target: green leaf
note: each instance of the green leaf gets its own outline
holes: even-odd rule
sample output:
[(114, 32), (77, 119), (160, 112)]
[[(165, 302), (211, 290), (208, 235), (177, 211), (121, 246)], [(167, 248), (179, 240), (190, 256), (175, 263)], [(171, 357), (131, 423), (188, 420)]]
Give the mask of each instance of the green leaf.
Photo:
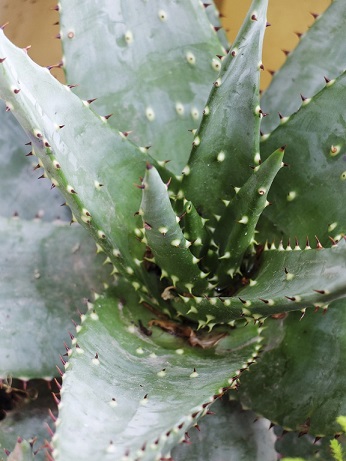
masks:
[(28, 154), (31, 148), (25, 148), (24, 144), (28, 142), (28, 138), (20, 127), (15, 119), (11, 114), (5, 113), (5, 108), (2, 100), (0, 103), (0, 126), (1, 124), (0, 136), (0, 212), (2, 216), (9, 217), (16, 214), (25, 219), (32, 219), (37, 215), (42, 216), (42, 220), (52, 220), (59, 216), (64, 219), (70, 221), (71, 217), (67, 207), (59, 208), (64, 201), (60, 193), (55, 189), (50, 191), (51, 185), (49, 182), (36, 180), (40, 175), (39, 171), (34, 171), (38, 161), (30, 160), (36, 157), (25, 157), (26, 151)]
[(136, 273), (138, 278), (145, 277), (141, 268), (136, 265), (135, 260), (143, 257), (145, 246), (140, 243), (135, 233), (137, 222), (134, 214), (138, 209), (140, 201), (140, 192), (134, 185), (145, 170), (145, 163), (150, 160), (146, 149), (141, 149), (129, 142), (123, 134), (112, 129), (104, 118), (97, 115), (65, 86), (52, 77), (47, 70), (38, 66), (29, 59), (24, 51), (14, 46), (0, 31), (0, 55), (2, 60), (0, 71), (0, 96), (7, 100), (7, 104), (29, 135), (33, 149), (39, 157), (48, 177), (62, 192), (75, 217), (84, 225), (98, 242), (108, 253), (113, 262), (122, 273), (131, 274)]
[(212, 410), (215, 415), (208, 415), (201, 419), (199, 425), (199, 430), (192, 428), (189, 432), (188, 443), (175, 448), (172, 453), (172, 456), (175, 461), (228, 461), (232, 460), (273, 461), (277, 461), (277, 453), (274, 447), (276, 438), (272, 430), (269, 430), (270, 422), (262, 418), (257, 419), (255, 414), (250, 411), (244, 411), (241, 407), (238, 402), (230, 401), (226, 398), (222, 398), (213, 405)]
[(225, 29), (222, 28), (222, 23), (220, 22), (220, 18), (221, 16), (219, 11), (218, 8), (213, 0), (209, 2), (204, 4), (208, 18), (209, 18), (210, 23), (214, 26), (215, 30), (218, 29), (217, 34), (221, 44), (223, 45), (226, 50), (230, 47)]
[(346, 291), (346, 257), (346, 240), (342, 239), (339, 244), (327, 249), (304, 249), (288, 247), (284, 249), (281, 244), (277, 249), (264, 250), (258, 263), (258, 271), (253, 274), (254, 280), (248, 278), (246, 287), (241, 289), (232, 297), (225, 296), (222, 291), (213, 297), (201, 297), (181, 296), (180, 299), (176, 298), (172, 302), (179, 313), (197, 322), (201, 325), (230, 322), (241, 317), (252, 317), (256, 319), (279, 313), (295, 310), (304, 310), (308, 308), (326, 307), (331, 301), (345, 297)]
[[(275, 431), (278, 435), (275, 447), (278, 453), (282, 458), (284, 460), (297, 459), (301, 459), (304, 461), (316, 461), (320, 460), (327, 461), (335, 461), (330, 448), (330, 443), (333, 438), (331, 437), (316, 438), (307, 434), (303, 435), (296, 432), (292, 432), (282, 433), (282, 428), (275, 428)], [(338, 440), (343, 446), (345, 443), (345, 437), (339, 437)]]
[[(6, 406), (6, 417), (0, 423), (0, 448), (12, 451), (16, 444), (18, 438), (25, 439), (33, 446), (35, 454), (34, 461), (43, 461), (47, 459), (45, 454), (47, 446), (45, 442), (49, 437), (49, 432), (46, 426), (52, 426), (52, 417), (55, 418), (54, 414), (56, 406), (51, 394), (51, 384), (43, 381), (36, 380), (28, 382), (28, 385), (23, 387), (22, 383), (12, 382), (10, 387), (6, 388), (3, 383), (1, 392), (6, 392), (9, 404), (15, 407), (11, 409)], [(1, 406), (4, 407), (4, 402), (1, 398)]]
[(345, 431), (346, 433), (346, 416), (338, 416), (337, 418), (337, 422), (341, 427), (344, 433)]
[(221, 71), (215, 82), (205, 109), (203, 119), (195, 137), (188, 167), (184, 168), (183, 188), (186, 192), (187, 199), (192, 201), (200, 214), (205, 218), (210, 219), (210, 225), (214, 224), (216, 215), (220, 215), (224, 208), (223, 200), (229, 200), (235, 195), (233, 187), (241, 187), (251, 173), (250, 165), (259, 161), (259, 127), (260, 123), (259, 90), (259, 78), (262, 44), (266, 20), (267, 0), (254, 0), (240, 32), (227, 56), (223, 61)]
[(258, 166), (230, 203), (226, 202), (224, 211), (214, 233), (214, 240), (219, 247), (219, 264), (217, 270), (218, 287), (223, 288), (227, 286), (236, 273), (240, 271), (240, 267), (246, 252), (251, 244), (255, 243), (255, 230), (261, 214), (268, 204), (267, 198), (270, 187), (276, 175), (283, 165), (282, 161), (284, 152), (283, 147), (276, 151), (262, 164)]
[(261, 128), (266, 133), (271, 132), (280, 122), (278, 111), (284, 117), (289, 116), (300, 108), (301, 102), (300, 93), (309, 99), (324, 87), (324, 77), (333, 79), (346, 69), (346, 49), (343, 45), (346, 40), (346, 33), (344, 25), (346, 20), (346, 5), (344, 0), (334, 0), (327, 9), (314, 23), (302, 37), (297, 47), (289, 54), (285, 63), (274, 75), (270, 85), (263, 95), (261, 101), (261, 105), (264, 111), (270, 113), (262, 121)]
[(342, 461), (344, 460), (342, 447), (341, 446), (338, 442), (338, 441), (334, 439), (330, 443), (331, 450), (334, 457), (335, 461)]
[(182, 215), (182, 220), (183, 226), (184, 236), (191, 244), (190, 249), (193, 254), (198, 258), (202, 257), (210, 242), (210, 235), (205, 225), (205, 221), (198, 213), (192, 202), (185, 200), (184, 203), (184, 211)]
[(208, 410), (210, 404), (237, 379), (238, 370), (252, 361), (258, 347), (257, 329), (254, 325), (232, 330), (225, 339), (218, 338), (216, 347), (205, 349), (190, 346), (182, 339), (168, 334), (157, 328), (148, 336), (147, 325), (153, 314), (140, 305), (136, 294), (125, 284), (103, 297), (98, 298), (77, 329), (76, 343), (70, 355), (63, 380), (62, 399), (59, 408), (59, 422), (54, 440), (54, 457), (56, 461), (77, 459), (86, 460), (120, 459), (127, 454), (129, 460), (139, 457), (145, 461), (168, 457), (170, 451), (184, 436), (185, 432)]
[(8, 456), (7, 461), (30, 461), (34, 460), (34, 458), (31, 445), (27, 441), (23, 440), (25, 441), (18, 441), (12, 453)]
[(226, 54), (214, 29), (210, 25), (204, 6), (200, 2), (187, 0), (163, 3), (159, 0), (144, 2), (122, 0), (115, 6), (113, 0), (104, 0), (97, 2), (85, 1), (81, 4), (78, 0), (62, 0), (60, 4), (61, 22), (61, 31), (64, 53), (64, 65), (69, 83), (77, 84), (76, 93), (84, 99), (97, 98), (94, 104), (98, 112), (103, 115), (114, 113), (110, 124), (123, 131), (133, 131), (129, 137), (141, 146), (152, 145), (151, 154), (161, 160), (172, 160), (170, 167), (174, 172), (180, 174), (187, 161), (192, 139), (187, 130), (197, 128), (208, 93), (220, 67), (219, 55)]
[(162, 277), (166, 277), (170, 279), (170, 285), (172, 285), (180, 290), (187, 290), (199, 294), (203, 293), (209, 283), (206, 278), (208, 274), (201, 271), (197, 264), (198, 260), (192, 253), (189, 248), (191, 244), (184, 236), (178, 222), (180, 218), (176, 216), (170, 201), (167, 189), (167, 185), (163, 183), (156, 169), (151, 166), (147, 166), (147, 170), (142, 184), (143, 190), (142, 200), (140, 210), (144, 224), (146, 240), (154, 256), (156, 262), (162, 270)]
[(312, 100), (306, 100), (299, 111), (278, 127), (261, 145), (261, 154), (265, 158), (281, 145), (287, 145), (285, 152), (285, 162), (289, 163), (289, 168), (281, 171), (272, 185), (273, 204), (265, 210), (263, 214), (272, 224), (272, 234), (268, 235), (266, 230), (262, 231), (263, 222), (259, 224), (260, 234), (258, 238), (262, 241), (275, 235), (280, 238), (287, 237), (304, 242), (307, 236), (312, 242), (316, 234), (324, 246), (328, 243), (328, 236), (338, 239), (346, 232), (346, 209), (340, 199), (345, 193), (346, 183), (346, 173), (344, 157), (346, 150), (346, 126), (344, 122), (346, 115), (346, 72), (334, 81), (329, 82)]
[(57, 374), (56, 366), (59, 362), (59, 353), (64, 354), (63, 341), (69, 342), (68, 330), (72, 327), (71, 319), (76, 317), (77, 310), (83, 308), (83, 300), (90, 296), (92, 290), (100, 291), (104, 282), (108, 281), (109, 270), (96, 255), (95, 246), (85, 231), (79, 226), (72, 228), (63, 222), (45, 223), (38, 220), (28, 221), (0, 218), (0, 291), (2, 295), (0, 302), (0, 348), (2, 352), (0, 356), (0, 378), (10, 376), (25, 379), (40, 377), (51, 378)]
[[(266, 350), (258, 363), (251, 368), (248, 374), (242, 376), (238, 397), (255, 411), (285, 427), (315, 436), (332, 435), (341, 431), (336, 421), (337, 416), (346, 412), (346, 398), (345, 390), (346, 370), (344, 364), (346, 349), (345, 333), (346, 321), (345, 299), (333, 303), (326, 313), (307, 311), (305, 316), (299, 321), (299, 314), (291, 313), (282, 325), (279, 320), (270, 320)], [(271, 341), (271, 329), (275, 329), (276, 341)], [(281, 329), (281, 340), (276, 333), (277, 329)]]

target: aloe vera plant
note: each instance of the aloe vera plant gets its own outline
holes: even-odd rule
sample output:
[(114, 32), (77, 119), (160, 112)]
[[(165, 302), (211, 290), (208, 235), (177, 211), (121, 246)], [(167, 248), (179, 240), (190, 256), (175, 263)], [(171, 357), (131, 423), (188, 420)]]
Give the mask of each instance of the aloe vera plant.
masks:
[[(345, 1), (334, 0), (324, 14), (317, 18), (261, 97), (260, 90), (262, 43), (267, 23), (267, 0), (254, 0), (236, 39), (228, 45), (214, 5), (193, 0), (161, 1), (93, 1), (61, 0), (58, 5), (63, 53), (62, 63), (68, 85), (60, 84), (48, 71), (31, 61), (26, 49), (18, 49), (0, 30), (0, 96), (4, 101), (1, 113), (1, 277), (0, 326), (1, 336), (0, 443), (8, 460), (28, 459), (121, 461), (255, 459), (259, 461), (298, 456), (308, 459), (340, 459), (343, 442), (332, 439), (343, 432), (336, 418), (346, 414), (345, 366), (346, 216), (343, 200), (345, 185), (346, 94)], [(31, 180), (37, 169), (48, 188)]]

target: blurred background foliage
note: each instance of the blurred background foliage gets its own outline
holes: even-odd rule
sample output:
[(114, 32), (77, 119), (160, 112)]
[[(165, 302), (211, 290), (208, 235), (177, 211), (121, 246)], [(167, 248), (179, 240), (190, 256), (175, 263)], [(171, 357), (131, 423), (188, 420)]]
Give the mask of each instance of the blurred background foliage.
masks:
[[(60, 41), (54, 37), (59, 33), (58, 25), (53, 26), (59, 19), (55, 10), (56, 0), (0, 0), (0, 24), (9, 23), (6, 29), (7, 36), (19, 46), (24, 47), (31, 45), (29, 54), (35, 61), (44, 66), (56, 64), (61, 60), (61, 52)], [(299, 40), (295, 33), (302, 33), (314, 22), (313, 14), (322, 13), (332, 0), (271, 0), (269, 6), (268, 21), (271, 25), (267, 30), (265, 41), (263, 61), (265, 70), (262, 74), (262, 88), (266, 87), (270, 81), (271, 76), (269, 70), (274, 70), (281, 66), (285, 59), (285, 54), (282, 50), (292, 50)], [(230, 41), (233, 41), (252, 0), (215, 0), (222, 14), (222, 23), (227, 32)], [(56, 69), (52, 73), (61, 80), (64, 78), (62, 70)], [(203, 0), (206, 4), (209, 0)]]

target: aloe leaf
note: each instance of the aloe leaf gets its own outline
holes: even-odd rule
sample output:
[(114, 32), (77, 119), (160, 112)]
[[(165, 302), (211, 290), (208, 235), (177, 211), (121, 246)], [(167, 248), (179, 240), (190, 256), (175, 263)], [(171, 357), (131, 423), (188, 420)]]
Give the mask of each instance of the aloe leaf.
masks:
[(2, 216), (9, 217), (16, 214), (25, 219), (33, 219), (37, 214), (44, 220), (52, 220), (59, 216), (64, 219), (71, 220), (70, 214), (66, 208), (59, 208), (63, 201), (61, 194), (55, 189), (50, 191), (51, 183), (35, 180), (41, 175), (33, 169), (37, 166), (37, 161), (35, 162), (25, 157), (25, 154), (30, 152), (30, 148), (25, 148), (24, 144), (28, 142), (28, 138), (18, 124), (12, 115), (5, 113), (5, 108), (2, 100), (0, 103), (0, 123), (1, 127), (0, 134), (0, 212)]
[(160, 267), (162, 271), (162, 277), (168, 277), (173, 285), (179, 289), (199, 293), (203, 292), (208, 285), (207, 274), (201, 271), (197, 264), (198, 260), (189, 249), (191, 242), (186, 240), (180, 227), (178, 222), (180, 218), (176, 216), (170, 201), (167, 189), (167, 185), (163, 183), (156, 169), (149, 164), (142, 184), (143, 195), (140, 210), (144, 224), (146, 240), (154, 256), (156, 262)]
[(233, 187), (242, 185), (251, 173), (250, 165), (259, 161), (259, 130), (261, 111), (259, 104), (259, 76), (261, 60), (262, 43), (266, 22), (267, 0), (254, 0), (240, 32), (226, 58), (223, 59), (221, 71), (210, 94), (200, 126), (195, 136), (188, 166), (184, 170), (183, 187), (186, 192), (187, 199), (192, 201), (200, 214), (204, 217), (209, 219), (212, 225), (215, 221), (215, 216), (220, 215), (224, 207), (222, 200), (230, 200), (234, 195)]
[[(346, 103), (346, 72), (334, 81), (329, 82), (317, 95), (310, 100), (305, 100), (300, 110), (277, 128), (261, 145), (261, 153), (266, 158), (275, 148), (286, 143), (285, 160), (290, 166), (279, 173), (273, 184), (271, 191), (274, 197), (272, 206), (267, 208), (263, 214), (272, 223), (273, 233), (280, 237), (291, 237), (305, 242), (306, 236), (311, 240), (317, 235), (323, 245), (327, 244), (329, 235), (337, 240), (345, 233), (346, 227), (345, 207), (340, 199), (345, 193), (346, 175), (344, 156), (346, 152), (345, 138), (346, 134), (344, 119)], [(267, 236), (263, 233), (258, 237), (263, 241)], [(316, 205), (316, 197), (320, 198)], [(328, 118), (322, 115), (328, 113)]]
[(277, 461), (277, 453), (274, 447), (276, 437), (273, 432), (273, 430), (269, 430), (270, 422), (262, 418), (258, 419), (254, 413), (250, 411), (244, 411), (237, 401), (229, 401), (225, 397), (213, 404), (212, 411), (216, 416), (210, 415), (203, 417), (198, 425), (199, 429), (192, 428), (189, 432), (187, 443), (175, 448), (172, 453), (172, 456), (175, 461), (228, 461), (232, 460), (273, 461)]
[(1, 65), (0, 74), (0, 95), (11, 109), (29, 135), (34, 152), (38, 155), (47, 176), (62, 192), (75, 217), (84, 225), (98, 242), (108, 253), (110, 258), (119, 270), (129, 275), (136, 273), (139, 278), (144, 277), (142, 268), (137, 265), (135, 260), (141, 260), (145, 251), (145, 246), (140, 243), (135, 233), (137, 225), (134, 214), (138, 209), (140, 201), (140, 192), (134, 185), (145, 170), (145, 163), (150, 160), (146, 149), (141, 149), (129, 142), (124, 134), (112, 129), (104, 118), (97, 115), (65, 86), (56, 81), (46, 69), (41, 68), (31, 61), (24, 51), (14, 46), (0, 31), (0, 44)]
[(218, 286), (221, 288), (225, 287), (239, 270), (245, 253), (251, 244), (255, 243), (255, 230), (261, 214), (268, 204), (267, 198), (270, 187), (276, 175), (283, 165), (282, 161), (284, 152), (283, 147), (276, 151), (262, 164), (257, 167), (252, 175), (240, 189), (232, 201), (225, 203), (225, 210), (218, 224), (214, 234), (214, 239), (219, 248), (219, 263), (217, 271)]
[[(225, 53), (215, 31), (210, 25), (204, 6), (197, 1), (162, 2), (158, 0), (143, 2), (123, 0), (116, 5), (110, 0), (103, 0), (99, 2), (85, 1), (81, 4), (78, 0), (62, 0), (60, 4), (61, 24), (61, 36), (63, 41), (64, 63), (68, 82), (79, 85), (75, 91), (84, 99), (97, 98), (94, 104), (98, 112), (103, 115), (113, 113), (112, 125), (123, 131), (134, 131), (129, 135), (138, 145), (151, 145), (153, 157), (163, 160), (172, 160), (169, 167), (176, 173), (180, 173), (187, 161), (192, 139), (187, 130), (197, 128), (211, 86), (216, 77), (220, 64), (217, 56)], [(92, 51), (87, 47), (91, 41), (94, 45)]]
[[(3, 383), (2, 391), (17, 401), (13, 409), (6, 408), (6, 417), (0, 423), (0, 449), (13, 450), (12, 457), (15, 452), (14, 448), (18, 438), (26, 440), (33, 446), (34, 457), (35, 461), (42, 461), (46, 460), (46, 450), (47, 446), (46, 441), (50, 438), (50, 434), (48, 426), (52, 427), (52, 417), (55, 418), (54, 414), (56, 406), (51, 394), (51, 389), (47, 382), (39, 381), (30, 381), (24, 390), (20, 383), (12, 382), (10, 387), (11, 393), (5, 388)], [(33, 452), (30, 449), (29, 453)]]
[(201, 325), (231, 322), (240, 317), (253, 317), (257, 319), (279, 313), (309, 308), (326, 307), (331, 301), (345, 297), (346, 291), (346, 257), (346, 242), (344, 238), (339, 244), (327, 249), (312, 249), (308, 248), (301, 250), (298, 246), (293, 251), (291, 247), (267, 250), (264, 251), (259, 262), (260, 266), (254, 280), (247, 279), (247, 285), (241, 289), (232, 297), (228, 297), (219, 292), (217, 297), (193, 297), (186, 295), (171, 301), (179, 313), (197, 322)]
[(12, 453), (8, 456), (7, 461), (32, 461), (35, 459), (33, 453), (32, 448), (29, 442), (25, 440), (21, 440), (16, 443), (16, 444)]
[(333, 79), (346, 69), (346, 50), (344, 46), (335, 46), (346, 42), (346, 32), (344, 26), (346, 19), (346, 3), (342, 0), (333, 0), (325, 12), (321, 15), (301, 38), (296, 48), (289, 54), (285, 63), (274, 75), (271, 84), (262, 96), (261, 105), (264, 111), (270, 113), (262, 121), (261, 129), (266, 133), (272, 131), (280, 122), (279, 111), (282, 117), (286, 117), (298, 110), (301, 104), (300, 93), (309, 99), (324, 87), (324, 77)]
[[(233, 330), (231, 334), (210, 350), (189, 346), (187, 342), (153, 327), (151, 337), (147, 329), (148, 321), (154, 316), (140, 304), (135, 292), (130, 292), (126, 284), (118, 286), (114, 292), (98, 298), (77, 329), (76, 343), (71, 351), (63, 381), (56, 433), (54, 439), (54, 459), (68, 461), (73, 459), (90, 460), (120, 459), (124, 455), (129, 460), (140, 458), (146, 461), (169, 457), (170, 450), (180, 441), (184, 439), (184, 434), (208, 409), (210, 404), (234, 382), (238, 370), (252, 361), (258, 347), (257, 327), (250, 326)], [(89, 421), (94, 421), (91, 429)]]
[(217, 32), (217, 34), (221, 44), (223, 45), (226, 50), (230, 47), (225, 29), (222, 28), (222, 24), (220, 20), (220, 12), (218, 8), (218, 6), (215, 1), (211, 1), (209, 2), (204, 4), (205, 8), (206, 8), (206, 12), (210, 22), (214, 27)]
[[(331, 455), (330, 442), (335, 438), (328, 437), (316, 438), (307, 434), (299, 436), (298, 432), (288, 432), (278, 437), (275, 447), (277, 451), (283, 458), (283, 460), (287, 459), (295, 459), (299, 457), (304, 459), (304, 461), (315, 461), (323, 459), (325, 461), (336, 461), (332, 454)], [(341, 446), (345, 447), (345, 437), (342, 436), (337, 439)]]
[(64, 354), (63, 341), (69, 342), (68, 330), (72, 328), (71, 319), (76, 318), (77, 310), (83, 307), (83, 300), (91, 295), (92, 290), (100, 290), (109, 279), (109, 268), (102, 266), (103, 259), (97, 258), (93, 242), (81, 227), (72, 228), (63, 222), (45, 223), (38, 220), (28, 221), (0, 218), (0, 290), (2, 294), (0, 304), (0, 348), (2, 352), (0, 358), (0, 377), (5, 379), (8, 375), (24, 379), (43, 377), (51, 378), (57, 374), (56, 368), (59, 358), (58, 353)]
[[(296, 313), (290, 314), (281, 327), (283, 331), (282, 340), (275, 344), (270, 343), (270, 332), (266, 335), (268, 343), (267, 350), (263, 355), (260, 362), (253, 367), (248, 374), (242, 377), (238, 397), (255, 411), (285, 427), (315, 436), (332, 435), (340, 431), (340, 426), (336, 422), (337, 416), (346, 414), (345, 373), (344, 359), (346, 351), (345, 332), (346, 320), (345, 300), (341, 300), (332, 304), (325, 315), (311, 311), (307, 311), (305, 316), (299, 321), (300, 316)], [(276, 330), (279, 326), (278, 321), (271, 320), (272, 326)]]
[(184, 211), (182, 216), (183, 220), (184, 236), (191, 244), (190, 249), (193, 254), (197, 257), (202, 256), (207, 245), (210, 241), (211, 237), (205, 225), (205, 221), (198, 213), (192, 202), (185, 200), (184, 207)]

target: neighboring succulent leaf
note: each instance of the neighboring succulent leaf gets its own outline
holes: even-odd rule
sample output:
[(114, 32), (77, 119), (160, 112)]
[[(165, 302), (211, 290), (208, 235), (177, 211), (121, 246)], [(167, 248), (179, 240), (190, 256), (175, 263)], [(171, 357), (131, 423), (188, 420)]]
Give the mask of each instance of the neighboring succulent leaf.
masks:
[[(346, 369), (344, 365), (344, 359), (346, 352), (346, 342), (345, 338), (346, 318), (345, 300), (341, 300), (332, 304), (325, 315), (308, 310), (304, 318), (299, 321), (300, 316), (297, 312), (290, 314), (283, 324), (283, 340), (278, 344), (270, 345), (270, 334), (266, 335), (269, 345), (258, 364), (254, 365), (248, 374), (242, 376), (239, 392), (239, 397), (244, 404), (251, 407), (255, 411), (287, 428), (297, 430), (303, 434), (308, 433), (314, 436), (331, 435), (340, 431), (340, 427), (336, 422), (337, 415), (346, 414)], [(276, 327), (278, 321), (272, 320)]]
[[(330, 437), (316, 438), (307, 434), (299, 436), (298, 432), (289, 432), (278, 436), (278, 438), (275, 447), (277, 451), (284, 460), (289, 458), (294, 459), (300, 457), (304, 459), (304, 461), (316, 461), (320, 460), (327, 461), (336, 461), (331, 452), (330, 443), (334, 439)], [(343, 436), (337, 438), (342, 447), (345, 446), (345, 437)]]
[(269, 430), (270, 422), (262, 418), (257, 419), (254, 413), (250, 411), (244, 411), (241, 407), (238, 402), (232, 401), (230, 403), (226, 397), (214, 403), (212, 410), (215, 415), (208, 415), (202, 418), (198, 425), (200, 430), (192, 428), (187, 439), (187, 443), (175, 448), (172, 453), (172, 458), (176, 461), (228, 461), (235, 460), (239, 461), (243, 460), (260, 461), (277, 461), (277, 453), (274, 446), (276, 438), (272, 430)]
[(206, 8), (206, 12), (210, 22), (214, 27), (217, 32), (220, 42), (224, 47), (227, 50), (230, 46), (227, 36), (226, 31), (222, 28), (222, 24), (220, 20), (220, 13), (216, 4), (216, 2), (212, 1), (209, 2), (204, 4), (205, 8)]
[(35, 162), (25, 157), (25, 153), (30, 151), (23, 145), (29, 140), (12, 115), (5, 113), (4, 103), (0, 100), (0, 123), (1, 127), (0, 134), (0, 211), (1, 216), (10, 217), (14, 214), (19, 214), (21, 218), (28, 219), (32, 219), (37, 215), (41, 216), (43, 220), (51, 220), (59, 216), (64, 219), (71, 220), (70, 214), (67, 208), (62, 209), (60, 206), (63, 201), (62, 197), (56, 189), (49, 192), (51, 184), (35, 180), (39, 175), (34, 169), (37, 165), (37, 161)]
[(33, 453), (32, 448), (29, 442), (25, 440), (19, 440), (16, 444), (12, 453), (8, 456), (7, 461), (32, 461), (35, 459)]
[(150, 160), (145, 149), (141, 149), (129, 142), (123, 134), (112, 129), (107, 123), (106, 119), (98, 116), (65, 86), (52, 77), (47, 70), (39, 67), (29, 59), (24, 51), (14, 46), (0, 31), (0, 93), (29, 135), (33, 149), (44, 166), (47, 175), (55, 185), (61, 189), (74, 215), (92, 234), (99, 244), (108, 252), (109, 256), (120, 271), (128, 274), (137, 273), (137, 278), (145, 277), (141, 267), (136, 264), (135, 260), (142, 260), (146, 247), (140, 243), (135, 233), (136, 221), (134, 214), (138, 209), (140, 201), (140, 192), (134, 185), (145, 170), (145, 163)]
[[(123, 0), (114, 5), (113, 0), (103, 0), (96, 3), (91, 1), (62, 0), (60, 4), (61, 26), (64, 54), (64, 66), (69, 84), (79, 84), (75, 91), (84, 99), (96, 98), (95, 106), (102, 115), (113, 113), (112, 125), (123, 131), (134, 131), (130, 136), (138, 145), (152, 145), (151, 154), (162, 160), (172, 160), (169, 167), (176, 173), (180, 174), (187, 161), (192, 139), (187, 130), (197, 128), (205, 102), (220, 67), (219, 55), (226, 54), (214, 29), (210, 24), (203, 4), (195, 0), (182, 0), (164, 3), (160, 0), (153, 0), (149, 2)], [(88, 46), (92, 41), (93, 47)]]
[(96, 255), (94, 244), (83, 228), (77, 226), (73, 228), (61, 222), (45, 223), (39, 220), (29, 221), (0, 218), (0, 290), (1, 294), (0, 307), (0, 379), (9, 376), (26, 379), (40, 377), (52, 377), (56, 375), (56, 365), (59, 359), (58, 353), (64, 353), (63, 342), (69, 342), (68, 330), (71, 326), (71, 319), (76, 317), (77, 310), (82, 307), (83, 298), (90, 296), (92, 290), (99, 291), (108, 278), (109, 270)]
[[(272, 224), (272, 236), (296, 238), (300, 241), (305, 241), (307, 235), (312, 242), (316, 234), (324, 246), (329, 242), (328, 235), (338, 240), (346, 231), (346, 209), (340, 197), (344, 197), (346, 186), (346, 171), (344, 158), (346, 151), (346, 125), (344, 121), (346, 114), (346, 72), (334, 81), (329, 82), (312, 100), (305, 100), (300, 110), (281, 125), (261, 145), (261, 155), (266, 157), (282, 144), (286, 144), (285, 160), (290, 166), (279, 173), (272, 187), (273, 204), (265, 210), (263, 214)], [(262, 242), (269, 237), (267, 227), (260, 234), (258, 238)], [(262, 224), (260, 220), (258, 228), (261, 232)]]
[[(14, 402), (14, 408), (10, 408), (6, 407), (6, 417), (0, 423), (0, 448), (12, 451), (16, 444), (18, 437), (25, 439), (32, 444), (35, 454), (34, 461), (43, 461), (47, 459), (45, 453), (46, 440), (50, 437), (49, 426), (52, 426), (52, 418), (55, 418), (52, 408), (55, 414), (56, 405), (52, 397), (49, 383), (41, 381), (30, 381), (24, 390), (18, 382), (13, 382), (10, 387), (12, 391), (6, 393)], [(0, 399), (0, 406), (4, 409), (4, 403), (1, 394)], [(8, 403), (12, 407), (13, 401)], [(4, 385), (1, 389), (5, 392)]]
[(306, 249), (302, 250), (298, 247), (293, 250), (289, 246), (285, 251), (283, 248), (267, 250), (263, 252), (260, 260), (258, 272), (254, 275), (255, 280), (246, 280), (247, 285), (241, 289), (232, 297), (227, 297), (220, 291), (217, 297), (193, 297), (187, 294), (175, 299), (172, 303), (179, 313), (197, 322), (201, 325), (229, 322), (244, 316), (258, 318), (293, 310), (303, 310), (307, 308), (325, 307), (331, 301), (345, 297), (346, 291), (346, 240), (342, 239), (339, 244), (327, 249)]
[(185, 200), (184, 207), (184, 211), (182, 216), (183, 224), (184, 236), (191, 244), (190, 249), (193, 254), (197, 257), (201, 257), (206, 249), (209, 243), (211, 238), (205, 225), (205, 221), (198, 213), (192, 202)]
[(215, 242), (219, 248), (219, 264), (217, 270), (217, 283), (219, 288), (225, 288), (237, 272), (240, 272), (240, 268), (245, 253), (251, 244), (255, 243), (255, 231), (258, 220), (265, 207), (270, 203), (267, 200), (268, 193), (272, 183), (276, 175), (283, 165), (282, 161), (284, 152), (282, 147), (271, 155), (265, 162), (258, 166), (250, 177), (237, 193), (231, 202), (225, 202), (225, 209), (217, 226), (213, 237)]
[(344, 25), (346, 21), (346, 4), (344, 0), (334, 0), (323, 14), (319, 16), (307, 32), (302, 36), (298, 45), (288, 56), (286, 62), (274, 75), (271, 83), (263, 95), (261, 101), (262, 109), (270, 114), (262, 120), (261, 129), (266, 133), (272, 131), (280, 122), (279, 111), (282, 117), (286, 117), (298, 110), (301, 104), (300, 93), (309, 99), (325, 85), (324, 77), (333, 79), (346, 69), (346, 47), (340, 45), (346, 42), (346, 31)]
[(258, 347), (257, 329), (254, 325), (232, 330), (223, 340), (221, 335), (215, 342), (216, 346), (206, 349), (189, 346), (186, 341), (156, 328), (150, 336), (147, 326), (153, 314), (140, 305), (136, 294), (125, 284), (121, 284), (115, 291), (97, 299), (77, 330), (76, 342), (69, 359), (63, 380), (62, 399), (59, 408), (59, 421), (54, 439), (54, 457), (55, 461), (120, 459), (127, 456), (128, 461), (140, 458), (145, 461), (168, 457), (171, 449), (184, 438), (184, 434), (208, 409), (210, 405), (226, 387), (232, 386), (237, 378), (240, 369), (252, 362)]
[(192, 201), (199, 212), (205, 218), (210, 219), (210, 225), (214, 224), (216, 215), (220, 215), (224, 208), (223, 200), (229, 200), (235, 195), (233, 187), (242, 185), (250, 175), (251, 171), (250, 166), (259, 161), (259, 130), (261, 111), (259, 104), (259, 78), (261, 59), (262, 43), (266, 22), (267, 0), (254, 0), (240, 32), (227, 56), (223, 59), (221, 71), (215, 82), (205, 109), (201, 124), (196, 134), (188, 166), (184, 168), (183, 188), (186, 192), (187, 199)]
[(156, 262), (162, 270), (162, 277), (168, 277), (172, 285), (180, 290), (187, 290), (196, 294), (200, 294), (204, 292), (208, 284), (207, 277), (207, 273), (202, 272), (198, 265), (198, 260), (192, 253), (189, 248), (191, 244), (184, 236), (179, 224), (180, 218), (176, 216), (170, 201), (167, 189), (167, 185), (163, 183), (156, 169), (148, 165), (142, 185), (143, 192), (140, 213), (143, 219), (145, 231), (146, 240), (154, 256)]

